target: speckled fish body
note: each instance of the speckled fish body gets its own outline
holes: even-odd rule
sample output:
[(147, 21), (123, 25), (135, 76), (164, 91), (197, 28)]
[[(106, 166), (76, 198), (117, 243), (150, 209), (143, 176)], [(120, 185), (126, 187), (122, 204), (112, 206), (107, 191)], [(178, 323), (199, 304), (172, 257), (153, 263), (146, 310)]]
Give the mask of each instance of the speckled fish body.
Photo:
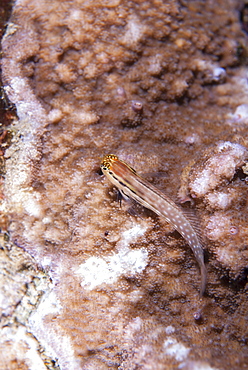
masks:
[(123, 161), (119, 160), (117, 156), (112, 154), (108, 154), (102, 159), (101, 166), (102, 171), (107, 177), (120, 191), (125, 196), (134, 199), (139, 203), (164, 218), (168, 223), (172, 224), (175, 228), (185, 239), (191, 248), (200, 267), (201, 275), (201, 284), (200, 295), (202, 296), (205, 290), (206, 282), (206, 270), (204, 262), (204, 258), (203, 249), (195, 228), (193, 226), (194, 221), (191, 221), (184, 211), (162, 192), (138, 175), (135, 170)]

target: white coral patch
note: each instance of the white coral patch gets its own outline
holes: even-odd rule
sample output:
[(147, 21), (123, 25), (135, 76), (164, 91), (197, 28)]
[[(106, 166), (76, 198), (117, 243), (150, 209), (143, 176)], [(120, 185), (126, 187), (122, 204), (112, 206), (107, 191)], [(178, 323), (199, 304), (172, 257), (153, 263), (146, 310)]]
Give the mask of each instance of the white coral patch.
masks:
[(161, 73), (162, 67), (163, 58), (162, 54), (155, 54), (155, 55), (149, 58), (149, 63), (148, 72), (152, 75), (156, 75)]
[(145, 268), (147, 264), (148, 260), (148, 253), (144, 247), (138, 250), (133, 250), (126, 248), (124, 248), (116, 254), (108, 256), (102, 258), (96, 257), (90, 257), (85, 263), (81, 264), (77, 271), (77, 272), (82, 278), (81, 286), (88, 289), (93, 289), (100, 285), (104, 283), (109, 284), (113, 284), (119, 277), (128, 273), (134, 274), (142, 272)]
[(128, 230), (123, 232), (122, 235), (121, 242), (122, 246), (127, 246), (132, 242), (133, 242), (143, 235), (145, 234), (146, 228), (142, 227), (139, 225), (135, 225), (135, 226)]
[(99, 117), (93, 112), (88, 111), (84, 110), (75, 110), (72, 115), (75, 122), (80, 123), (83, 125), (88, 125), (96, 123), (99, 119)]
[(54, 291), (51, 291), (44, 296), (37, 310), (30, 316), (29, 321), (30, 331), (36, 336), (39, 341), (43, 346), (48, 354), (54, 359), (59, 358), (59, 364), (61, 369), (67, 369), (76, 370), (80, 368), (78, 361), (75, 359), (75, 355), (71, 340), (69, 336), (64, 333), (60, 330), (59, 336), (55, 326), (46, 326), (46, 316), (52, 316), (56, 317), (61, 311), (62, 307), (59, 300)]
[(226, 72), (224, 68), (218, 67), (215, 66), (212, 71), (213, 73), (213, 79), (214, 81), (218, 81), (224, 77), (226, 76)]
[(124, 332), (124, 336), (125, 336), (127, 341), (130, 341), (130, 339), (134, 339), (136, 333), (142, 330), (142, 326), (144, 325), (143, 321), (140, 317), (136, 317), (131, 320), (131, 321), (125, 328)]
[(63, 115), (62, 111), (59, 109), (53, 109), (49, 112), (48, 117), (49, 122), (53, 123), (57, 123), (58, 122), (62, 119)]
[(165, 330), (166, 334), (169, 335), (175, 332), (175, 328), (171, 325), (170, 325), (166, 327)]
[(19, 191), (12, 194), (12, 202), (15, 206), (15, 211), (20, 211), (20, 212), (24, 209), (31, 216), (33, 216), (37, 218), (41, 217), (42, 212), (42, 208), (40, 202), (40, 194), (31, 190), (27, 189), (21, 189), (20, 187)]
[(145, 32), (146, 27), (142, 25), (136, 17), (132, 17), (131, 20), (130, 18), (126, 27), (126, 32), (123, 37), (122, 39), (122, 43), (126, 46), (128, 47), (132, 47), (136, 46), (141, 39), (142, 39), (143, 35)]
[(206, 74), (209, 80), (210, 81), (214, 82), (218, 82), (222, 80), (226, 77), (226, 70), (223, 68), (219, 67), (219, 65), (215, 63), (213, 63), (209, 61), (198, 59), (194, 61), (194, 66), (196, 70), (203, 72)]
[(40, 201), (40, 194), (36, 192), (31, 193), (30, 191), (30, 193), (26, 195), (26, 199), (24, 203), (24, 207), (27, 213), (31, 216), (37, 217), (38, 219), (41, 215), (42, 211), (39, 201)]
[(216, 368), (214, 368), (210, 366), (207, 362), (203, 361), (187, 361), (184, 363), (179, 365), (178, 369), (187, 370), (219, 370)]
[(174, 338), (170, 337), (169, 337), (165, 340), (164, 344), (165, 354), (169, 356), (175, 358), (176, 361), (180, 361), (180, 362), (186, 359), (190, 351), (190, 349), (185, 346)]
[(8, 342), (12, 344), (11, 345), (10, 353), (1, 353), (3, 357), (6, 356), (6, 365), (7, 363), (7, 358), (11, 353), (15, 353), (15, 358), (17, 363), (23, 363), (22, 366), (31, 370), (45, 370), (48, 368), (44, 364), (39, 352), (39, 346), (37, 341), (29, 334), (24, 326), (19, 326), (17, 329), (7, 326), (1, 329), (0, 345), (3, 349), (5, 345), (6, 338), (8, 338)]
[(248, 104), (240, 104), (236, 109), (234, 113), (232, 113), (228, 114), (227, 118), (229, 123), (239, 124), (241, 123), (248, 124)]
[(225, 210), (226, 209), (230, 206), (232, 201), (234, 197), (234, 194), (230, 194), (226, 192), (213, 192), (206, 195), (206, 199), (208, 200), (208, 203), (212, 208), (217, 209)]
[(233, 143), (227, 141), (218, 144), (217, 149), (217, 153), (212, 155), (206, 162), (205, 167), (191, 184), (191, 190), (196, 197), (200, 197), (205, 195), (209, 191), (214, 189), (222, 183), (223, 179), (226, 179), (230, 181), (233, 177), (237, 168), (243, 164), (248, 154), (248, 152), (246, 148), (239, 144)]
[(228, 266), (232, 266), (235, 261), (235, 260), (237, 257), (236, 253), (234, 254), (232, 250), (229, 248), (216, 248), (215, 253), (217, 260), (223, 264), (223, 265)]
[(26, 85), (26, 81), (23, 79), (19, 77), (13, 77), (10, 82), (11, 89), (12, 88), (15, 92), (16, 94), (20, 93), (25, 89)]
[(210, 217), (206, 226), (206, 230), (207, 236), (209, 239), (214, 241), (218, 240), (228, 233), (228, 230), (230, 230), (231, 222), (230, 218), (222, 213), (220, 212), (221, 213), (216, 212), (215, 214)]
[(146, 228), (141, 228), (138, 224), (129, 230), (123, 232), (121, 240), (118, 245), (119, 249), (118, 253), (113, 254), (102, 257), (97, 257), (93, 256), (80, 265), (76, 272), (82, 279), (81, 286), (87, 289), (93, 289), (102, 284), (113, 284), (121, 276), (127, 274), (134, 274), (142, 272), (145, 268), (148, 262), (148, 253), (145, 248), (135, 249), (130, 249), (128, 246), (130, 242), (134, 242), (137, 238), (144, 234)]

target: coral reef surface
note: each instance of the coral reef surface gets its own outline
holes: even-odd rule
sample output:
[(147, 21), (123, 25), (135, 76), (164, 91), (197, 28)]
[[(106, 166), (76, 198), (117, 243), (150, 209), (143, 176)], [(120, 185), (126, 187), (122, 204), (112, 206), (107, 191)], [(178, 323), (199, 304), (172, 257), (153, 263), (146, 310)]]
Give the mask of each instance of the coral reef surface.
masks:
[[(12, 125), (12, 145), (5, 151), (6, 169), (2, 210), (10, 216), (8, 230), (12, 242), (33, 256), (31, 271), (24, 276), (25, 286), (34, 286), (36, 293), (32, 309), (28, 306), (24, 322), (33, 337), (19, 328), (13, 334), (10, 329), (3, 329), (2, 349), (6, 354), (0, 367), (7, 368), (16, 360), (19, 369), (32, 368), (31, 359), (40, 358), (40, 368), (68, 370), (201, 369), (236, 370), (247, 369), (248, 319), (247, 304), (248, 230), (247, 225), (248, 99), (247, 37), (239, 20), (244, 2), (236, 0), (197, 1), (171, 0), (128, 1), (124, 0), (71, 1), (19, 0), (15, 4), (2, 44), (3, 54), (2, 64), (4, 87), (9, 98), (16, 106), (18, 118)], [(99, 168), (101, 157), (109, 153), (116, 154), (169, 196), (198, 215), (200, 235), (203, 239), (208, 272), (208, 282), (205, 296), (199, 300), (199, 273), (197, 264), (189, 247), (174, 229), (149, 211), (118, 204), (115, 190), (102, 175)], [(20, 300), (20, 293), (10, 295), (8, 302), (0, 304), (6, 315), (12, 315), (10, 307)], [(47, 274), (46, 283), (32, 283), (35, 270), (41, 282)], [(18, 343), (19, 357), (14, 358), (13, 349)], [(43, 351), (52, 359), (49, 363), (42, 356)]]

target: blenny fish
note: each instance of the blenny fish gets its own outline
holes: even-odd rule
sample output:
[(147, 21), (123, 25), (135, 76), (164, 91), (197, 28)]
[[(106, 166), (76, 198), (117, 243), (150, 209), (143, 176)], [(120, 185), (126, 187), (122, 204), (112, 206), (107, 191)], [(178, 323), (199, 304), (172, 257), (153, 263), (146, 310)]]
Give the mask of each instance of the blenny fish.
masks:
[(188, 214), (161, 191), (138, 175), (135, 170), (126, 163), (113, 154), (109, 154), (104, 156), (101, 163), (101, 170), (107, 177), (118, 189), (123, 196), (124, 197), (132, 198), (143, 206), (151, 210), (162, 217), (176, 229), (188, 243), (192, 250), (199, 265), (201, 274), (201, 280), (200, 295), (201, 297), (204, 293), (206, 285), (207, 275), (206, 268), (204, 262), (204, 254), (202, 245), (199, 237), (197, 233), (197, 229), (196, 222), (191, 215)]

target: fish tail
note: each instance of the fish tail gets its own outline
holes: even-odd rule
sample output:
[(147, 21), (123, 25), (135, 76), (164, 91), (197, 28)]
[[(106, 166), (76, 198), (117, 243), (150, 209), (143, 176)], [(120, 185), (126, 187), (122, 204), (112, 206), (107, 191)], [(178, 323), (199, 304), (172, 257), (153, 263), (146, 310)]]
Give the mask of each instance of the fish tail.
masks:
[(200, 265), (201, 280), (200, 297), (202, 297), (204, 293), (206, 288), (207, 278), (207, 272), (204, 262)]

